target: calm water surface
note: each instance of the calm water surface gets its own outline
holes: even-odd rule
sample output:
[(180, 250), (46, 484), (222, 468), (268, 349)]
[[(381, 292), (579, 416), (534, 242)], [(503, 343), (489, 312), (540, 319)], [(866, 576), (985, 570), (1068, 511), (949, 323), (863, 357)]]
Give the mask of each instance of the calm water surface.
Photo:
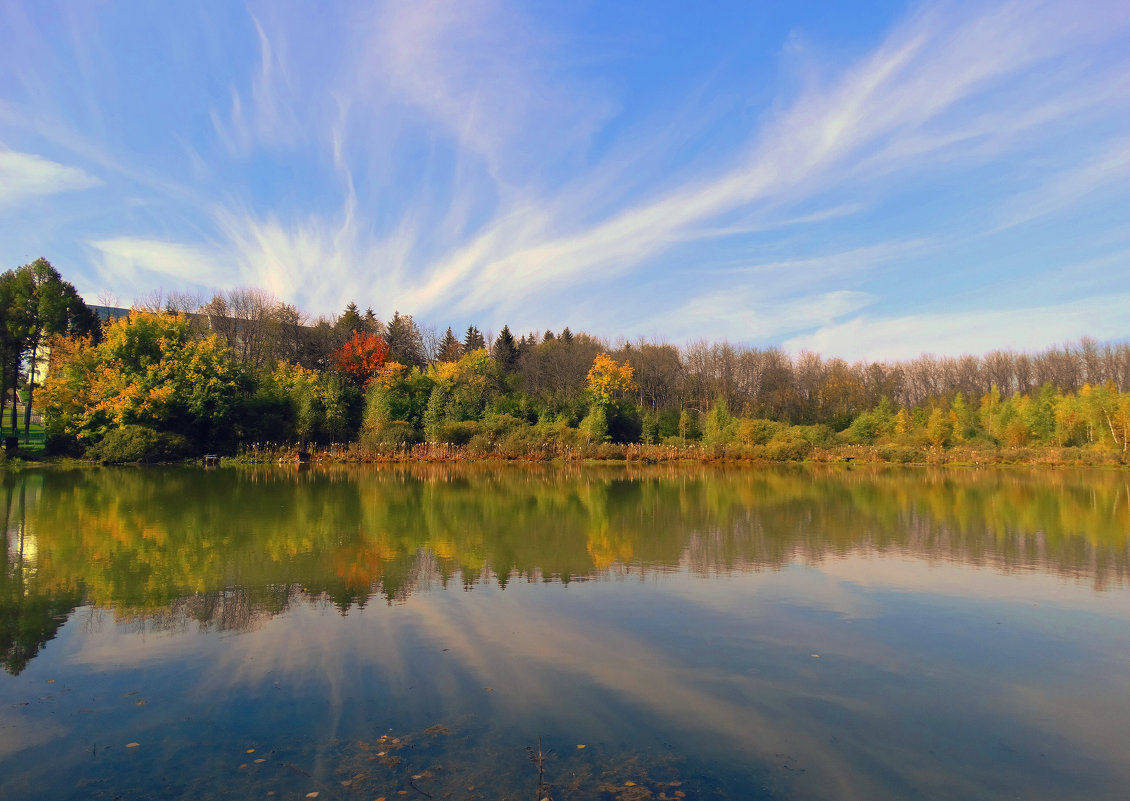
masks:
[(6, 547), (0, 552), (0, 797), (7, 799), (625, 799), (1124, 799), (1130, 786), (1130, 476), (1120, 472), (957, 471), (870, 469), (419, 468), (346, 470), (154, 469), (38, 470), (0, 475)]

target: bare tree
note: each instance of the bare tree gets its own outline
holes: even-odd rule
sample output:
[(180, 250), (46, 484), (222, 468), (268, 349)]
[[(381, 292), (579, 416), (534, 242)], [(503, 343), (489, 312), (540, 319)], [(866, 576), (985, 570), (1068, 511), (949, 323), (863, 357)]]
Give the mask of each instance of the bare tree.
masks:
[(225, 339), (232, 350), (241, 361), (255, 368), (260, 368), (269, 365), (275, 353), (280, 325), (280, 313), (282, 304), (270, 293), (263, 290), (242, 288), (215, 295), (210, 302), (201, 307), (201, 311), (207, 318), (211, 330)]

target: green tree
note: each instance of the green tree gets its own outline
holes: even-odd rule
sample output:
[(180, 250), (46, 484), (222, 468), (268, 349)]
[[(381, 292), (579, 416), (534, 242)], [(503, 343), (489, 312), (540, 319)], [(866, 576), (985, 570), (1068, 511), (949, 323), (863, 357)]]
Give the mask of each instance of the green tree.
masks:
[(345, 309), (340, 317), (334, 322), (334, 327), (339, 339), (343, 342), (349, 339), (352, 335), (354, 331), (362, 331), (366, 329), (356, 303), (350, 302)]
[(701, 432), (699, 429), (697, 411), (685, 408), (680, 411), (678, 426), (678, 432), (684, 444), (688, 438), (693, 440), (700, 438)]
[(491, 355), (500, 366), (504, 373), (509, 373), (513, 371), (517, 363), (518, 355), (518, 347), (507, 325), (504, 325), (500, 333), (493, 344), (491, 351)]
[(1025, 422), (1035, 439), (1044, 444), (1049, 444), (1054, 441), (1055, 433), (1055, 417), (1056, 391), (1054, 385), (1046, 381), (1042, 386), (1039, 393), (1032, 401), (1028, 407)]
[(71, 284), (63, 280), (58, 272), (46, 259), (41, 258), (4, 275), (0, 282), (5, 287), (0, 292), (5, 333), (0, 345), (10, 363), (5, 373), (12, 379), (13, 405), (11, 421), (13, 430), (17, 427), (15, 397), (21, 361), (27, 360), (28, 394), (24, 420), (25, 434), (29, 428), (40, 355), (49, 337), (57, 335), (96, 335), (100, 329), (99, 318), (86, 305)]
[(485, 340), (480, 330), (475, 325), (469, 325), (465, 334), (463, 342), (463, 352), (466, 353), (485, 348)]
[(730, 411), (728, 405), (723, 397), (719, 396), (707, 414), (703, 430), (704, 442), (710, 445), (732, 443), (737, 435), (737, 423)]
[(448, 327), (440, 344), (438, 360), (444, 362), (453, 362), (458, 360), (463, 352), (461, 344), (455, 337), (451, 328), (452, 327)]
[(968, 404), (963, 393), (958, 392), (951, 403), (950, 416), (955, 441), (962, 442), (969, 440), (976, 435), (976, 427), (975, 416)]
[(308, 369), (281, 360), (260, 389), (261, 394), (280, 399), (287, 406), (289, 429), (277, 431), (273, 436), (294, 436), (304, 442), (323, 442), (347, 438), (356, 434), (361, 397), (360, 390), (341, 375)]
[(393, 423), (407, 424), (417, 434), (422, 431), (423, 420), (435, 381), (428, 375), (423, 373), (417, 368), (404, 365), (397, 362), (388, 362), (369, 384), (365, 396), (364, 429), (371, 432), (376, 432)]
[(428, 364), (422, 335), (411, 315), (401, 315), (397, 310), (387, 326), (385, 339), (389, 348), (389, 359), (401, 364), (422, 369)]
[(582, 419), (579, 428), (589, 442), (604, 442), (608, 437), (608, 418), (603, 406), (594, 403), (591, 407), (588, 415)]
[(995, 438), (1000, 437), (1000, 422), (1001, 392), (996, 384), (992, 384), (989, 392), (982, 396), (980, 403), (980, 420), (982, 428), (988, 436)]

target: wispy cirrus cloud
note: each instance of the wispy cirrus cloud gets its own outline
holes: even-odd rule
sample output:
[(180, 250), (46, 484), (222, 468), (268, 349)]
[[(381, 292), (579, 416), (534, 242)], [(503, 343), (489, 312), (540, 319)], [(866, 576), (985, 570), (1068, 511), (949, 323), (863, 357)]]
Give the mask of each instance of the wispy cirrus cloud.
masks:
[(978, 309), (893, 316), (858, 316), (845, 321), (823, 325), (812, 333), (793, 337), (785, 341), (784, 348), (794, 352), (808, 350), (849, 360), (865, 359), (894, 361), (914, 358), (924, 353), (943, 354), (980, 354), (991, 348), (1029, 351), (1079, 339), (1082, 332), (1102, 340), (1122, 340), (1130, 324), (1130, 292), (1086, 297), (1066, 303), (1006, 309), (987, 307)]
[(233, 271), (226, 275), (222, 267), (224, 261), (222, 252), (214, 248), (136, 237), (118, 237), (109, 239), (92, 241), (87, 244), (95, 253), (98, 276), (105, 286), (114, 286), (119, 290), (133, 291), (138, 297), (154, 286), (167, 287), (171, 281), (176, 286), (191, 285), (214, 286), (221, 289), (240, 284), (237, 273)]
[(226, 114), (214, 107), (210, 110), (209, 115), (215, 133), (229, 154), (243, 157), (259, 147), (293, 142), (300, 130), (299, 116), (294, 106), (293, 89), (284, 54), (279, 52), (279, 42), (271, 40), (258, 18), (251, 16), (257, 36), (259, 57), (258, 70), (251, 78), (249, 87), (243, 92), (235, 85), (230, 86), (230, 103)]
[(55, 162), (33, 154), (4, 149), (0, 145), (0, 205), (13, 205), (38, 197), (44, 197), (60, 193), (89, 189), (101, 183), (100, 179), (80, 168)]
[(1000, 213), (1002, 221), (995, 230), (1021, 225), (1061, 210), (1070, 208), (1106, 189), (1122, 189), (1130, 176), (1130, 139), (1120, 139), (1109, 143), (1098, 153), (1068, 168), (1058, 171), (1043, 179), (1038, 187), (1020, 193), (1010, 198)]
[(548, 146), (563, 150), (582, 143), (615, 112), (615, 103), (598, 87), (571, 78), (553, 62), (566, 58), (565, 42), (514, 5), (492, 0), (472, 0), (455, 4), (434, 0), (419, 2), (390, 2), (377, 6), (364, 33), (365, 56), (354, 67), (353, 91), (363, 100), (396, 101), (420, 110), (438, 122), (464, 151), (484, 159), (497, 182), (506, 185), (522, 184), (529, 179), (515, 174), (514, 168), (529, 168)]
[[(396, 308), (438, 321), (583, 326), (600, 333), (771, 340), (808, 331), (829, 331), (866, 309), (865, 321), (906, 322), (947, 291), (957, 314), (974, 296), (944, 277), (955, 270), (980, 283), (977, 259), (1036, 274), (1057, 268), (1023, 222), (1062, 223), (1099, 196), (1125, 208), (1126, 124), (1130, 124), (1130, 7), (1113, 0), (1094, 0), (1083, 13), (1067, 2), (927, 3), (851, 42), (809, 43), (799, 87), (772, 71), (704, 69), (678, 86), (651, 76), (648, 97), (635, 91), (636, 45), (660, 29), (592, 33), (585, 10), (519, 8), (503, 0), (413, 3), (391, 1), (315, 15), (264, 3), (215, 26), (242, 46), (225, 70), (209, 75), (208, 101), (170, 138), (177, 151), (144, 158), (110, 140), (89, 142), (49, 110), (0, 96), (0, 126), (49, 138), (57, 149), (144, 196), (149, 210), (114, 215), (103, 227), (78, 236), (102, 276), (135, 282), (193, 281), (217, 288), (257, 284), (314, 313), (337, 311), (351, 299), (387, 315)], [(52, 67), (31, 68), (22, 84), (49, 93)], [(103, 59), (88, 63), (84, 80), (98, 87)], [(1111, 229), (1086, 240), (1127, 246)], [(667, 30), (665, 46), (674, 55), (685, 39)], [(1014, 316), (992, 318), (1027, 331)]]
[[(1083, 18), (1066, 5), (1012, 3), (984, 12), (952, 7), (922, 11), (894, 30), (879, 48), (825, 87), (813, 89), (789, 105), (753, 137), (747, 153), (713, 178), (684, 185), (653, 199), (621, 210), (596, 223), (568, 231), (569, 221), (583, 216), (578, 209), (548, 211), (550, 203), (534, 203), (502, 217), (470, 243), (430, 268), (415, 298), (426, 307), (452, 306), (466, 312), (487, 308), (502, 316), (562, 287), (599, 282), (631, 270), (658, 253), (702, 235), (701, 226), (735, 211), (777, 208), (818, 198), (830, 190), (884, 177), (901, 168), (940, 170), (943, 164), (974, 159), (986, 148), (987, 129), (976, 135), (969, 128), (1013, 93), (1025, 93), (1042, 79), (1028, 71), (1035, 63), (1052, 62), (1126, 28), (1128, 13), (1116, 4), (1099, 5)], [(1032, 100), (1025, 117), (1015, 117), (1005, 135), (1013, 139), (1024, 129), (1039, 136), (1057, 125), (1070, 124), (1082, 110), (1079, 102), (1054, 94)], [(1095, 103), (1111, 95), (1111, 87), (1125, 82), (1116, 69), (1099, 70), (1093, 79), (1106, 90), (1090, 94)], [(794, 263), (784, 277), (796, 277)]]

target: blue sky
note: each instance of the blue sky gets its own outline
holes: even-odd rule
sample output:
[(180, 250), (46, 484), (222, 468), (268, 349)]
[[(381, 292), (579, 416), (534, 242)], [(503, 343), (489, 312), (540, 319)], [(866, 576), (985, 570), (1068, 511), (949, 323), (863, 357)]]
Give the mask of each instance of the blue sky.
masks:
[(310, 313), (337, 313), (351, 300), (387, 319), (397, 309), (440, 327), (527, 330), (569, 327), (609, 337), (728, 340), (857, 359), (1037, 349), (1086, 336), (1121, 341), (1130, 335), (1130, 8), (1126, 1), (990, 3), (713, 3), (300, 2), (90, 3), (0, 0), (0, 265), (6, 270), (45, 255), (92, 303), (109, 291), (125, 304), (154, 290), (200, 292), (258, 286)]

